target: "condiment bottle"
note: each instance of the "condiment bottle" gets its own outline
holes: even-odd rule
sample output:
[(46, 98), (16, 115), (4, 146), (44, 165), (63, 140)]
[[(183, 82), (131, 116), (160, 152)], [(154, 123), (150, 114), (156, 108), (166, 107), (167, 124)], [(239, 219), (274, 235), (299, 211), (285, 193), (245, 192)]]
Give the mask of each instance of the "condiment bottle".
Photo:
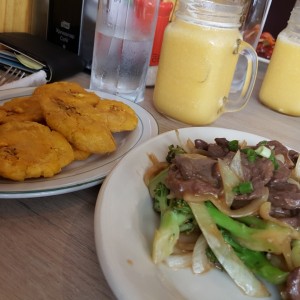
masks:
[(260, 91), (259, 98), (261, 102), (272, 109), (284, 114), (295, 116), (300, 116), (300, 1), (297, 0), (291, 14), (287, 27), (279, 33), (275, 45)]
[[(174, 21), (169, 24), (165, 31), (158, 68), (158, 72), (154, 90), (154, 106), (162, 114), (182, 122), (194, 125), (205, 125), (213, 122), (224, 112), (237, 110), (243, 108), (250, 96), (255, 82), (257, 67), (257, 56), (255, 50), (248, 44), (242, 41), (242, 37), (239, 30), (241, 17), (246, 3), (242, 0), (238, 1), (226, 0), (221, 2), (216, 0), (180, 0)], [(247, 66), (246, 70), (247, 74), (239, 90), (239, 99), (229, 100), (230, 90), (238, 59), (241, 54), (246, 58)]]
[(170, 15), (172, 11), (173, 7), (173, 3), (171, 2), (160, 2), (157, 21), (152, 50), (150, 61), (150, 64), (148, 69), (146, 82), (146, 86), (154, 86), (156, 78), (158, 66), (160, 55), (163, 38), (165, 29), (169, 22)]

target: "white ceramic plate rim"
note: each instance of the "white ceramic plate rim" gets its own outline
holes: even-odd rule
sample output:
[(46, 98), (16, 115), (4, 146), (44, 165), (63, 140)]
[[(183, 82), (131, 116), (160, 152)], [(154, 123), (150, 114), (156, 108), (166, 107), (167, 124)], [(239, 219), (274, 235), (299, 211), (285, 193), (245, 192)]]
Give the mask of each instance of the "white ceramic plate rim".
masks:
[[(139, 119), (137, 128), (133, 132), (115, 134), (118, 145), (117, 151), (109, 155), (103, 156), (93, 155), (86, 160), (73, 162), (62, 170), (62, 172), (50, 178), (29, 179), (22, 182), (16, 182), (4, 179), (0, 179), (0, 198), (21, 198), (38, 197), (54, 195), (80, 190), (99, 184), (107, 175), (111, 170), (125, 154), (138, 145), (158, 134), (158, 126), (153, 116), (140, 106), (130, 101), (118, 98), (113, 98), (125, 103), (134, 109)], [(2, 91), (0, 98), (0, 105), (11, 98), (31, 95), (35, 88), (21, 88)], [(100, 93), (94, 91), (96, 94)]]
[[(249, 300), (253, 298), (244, 295), (231, 280), (222, 272), (214, 270), (200, 276), (195, 275), (188, 269), (174, 271), (163, 265), (157, 266), (153, 264), (150, 257), (152, 237), (159, 220), (152, 210), (151, 200), (143, 181), (145, 170), (151, 165), (148, 157), (148, 153), (154, 153), (159, 159), (163, 160), (167, 152), (167, 147), (171, 144), (179, 144), (175, 131), (171, 131), (155, 137), (134, 149), (124, 157), (105, 180), (99, 192), (95, 210), (95, 240), (97, 253), (102, 269), (109, 284), (118, 299), (141, 299), (145, 300), (164, 299), (214, 300), (218, 299), (227, 300)], [(235, 130), (211, 127), (192, 127), (178, 130), (181, 141), (185, 143), (188, 138), (193, 140), (199, 138), (212, 142), (217, 137), (225, 137), (230, 140), (232, 139), (245, 140), (251, 145), (267, 138)], [(273, 295), (268, 298), (259, 298), (272, 300), (279, 299), (278, 294), (273, 286), (268, 286)]]

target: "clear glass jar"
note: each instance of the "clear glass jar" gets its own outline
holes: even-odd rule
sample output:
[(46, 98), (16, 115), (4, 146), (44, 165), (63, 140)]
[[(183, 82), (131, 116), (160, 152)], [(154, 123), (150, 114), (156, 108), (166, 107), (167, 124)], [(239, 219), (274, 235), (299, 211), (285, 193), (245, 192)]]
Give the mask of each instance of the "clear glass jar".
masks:
[(261, 102), (272, 109), (284, 114), (295, 116), (300, 116), (300, 86), (299, 82), (300, 76), (300, 1), (297, 0), (291, 14), (287, 27), (282, 31), (278, 35), (272, 56), (268, 67), (260, 90), (259, 97)]
[[(167, 26), (164, 36), (154, 94), (154, 104), (157, 110), (168, 117), (193, 125), (205, 125), (213, 122), (225, 111), (235, 111), (242, 108), (250, 97), (256, 76), (257, 58), (255, 50), (249, 45), (243, 42), (241, 34), (239, 30), (241, 17), (244, 11), (245, 1), (231, 0), (218, 1), (196, 0), (180, 0), (175, 20)], [(240, 96), (232, 102), (229, 98), (230, 89), (239, 55), (246, 56), (248, 68), (247, 76), (239, 90)]]

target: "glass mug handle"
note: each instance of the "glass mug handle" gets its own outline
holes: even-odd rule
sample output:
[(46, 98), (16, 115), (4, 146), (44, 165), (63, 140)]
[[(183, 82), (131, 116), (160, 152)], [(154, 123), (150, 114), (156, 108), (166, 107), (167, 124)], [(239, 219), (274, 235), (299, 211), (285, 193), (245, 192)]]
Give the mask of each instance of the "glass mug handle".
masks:
[(249, 44), (241, 40), (238, 40), (237, 43), (236, 53), (239, 54), (239, 58), (232, 83), (229, 97), (227, 100), (223, 109), (223, 112), (234, 112), (242, 109), (247, 103), (250, 97), (254, 87), (256, 79), (258, 64), (257, 54), (253, 47)]

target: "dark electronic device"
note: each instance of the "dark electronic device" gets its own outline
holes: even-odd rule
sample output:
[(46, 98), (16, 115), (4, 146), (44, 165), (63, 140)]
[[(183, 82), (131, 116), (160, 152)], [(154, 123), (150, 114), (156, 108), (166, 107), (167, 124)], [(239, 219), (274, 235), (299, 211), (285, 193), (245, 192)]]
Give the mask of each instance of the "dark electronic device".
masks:
[(49, 6), (48, 21), (47, 38), (49, 41), (77, 54), (83, 59), (85, 68), (90, 69), (92, 63), (93, 47), (97, 14), (98, 0), (49, 0)]

